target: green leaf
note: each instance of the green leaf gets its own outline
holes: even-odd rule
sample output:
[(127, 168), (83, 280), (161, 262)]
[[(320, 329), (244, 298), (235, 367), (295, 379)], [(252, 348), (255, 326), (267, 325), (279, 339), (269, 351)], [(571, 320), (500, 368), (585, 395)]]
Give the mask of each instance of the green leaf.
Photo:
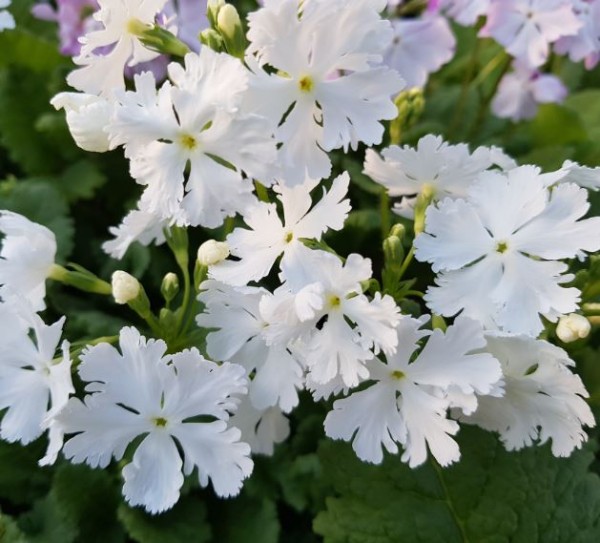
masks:
[(575, 110), (562, 106), (554, 104), (545, 104), (540, 107), (538, 114), (531, 123), (531, 132), (535, 145), (542, 146), (560, 146), (585, 142), (590, 138), (584, 125), (582, 118)]
[(5, 543), (28, 543), (24, 535), (18, 527), (14, 519), (4, 514), (0, 510), (0, 542)]
[(585, 89), (587, 90), (575, 93), (567, 98), (565, 105), (579, 114), (588, 133), (591, 140), (597, 141), (600, 137), (600, 90), (594, 89)]
[(219, 517), (212, 522), (215, 533), (213, 541), (221, 541), (229, 543), (275, 543), (279, 542), (280, 527), (277, 515), (277, 510), (274, 502), (266, 498), (250, 497), (246, 493), (236, 499), (220, 502)]
[(42, 181), (33, 183), (22, 181), (20, 182), (7, 182), (0, 184), (0, 199), (3, 208), (22, 214), (30, 220), (41, 224), (53, 231), (56, 236), (58, 245), (58, 259), (66, 259), (73, 249), (74, 226), (72, 220), (69, 216), (69, 209), (65, 200), (56, 187), (47, 182)]
[(600, 540), (600, 478), (588, 469), (594, 458), (591, 445), (565, 459), (553, 458), (548, 446), (530, 448), (523, 451), (510, 453), (504, 450), (496, 437), (477, 428), (468, 426), (462, 428), (460, 438), (462, 458), (459, 464), (443, 469), (432, 460), (417, 469), (411, 470), (396, 456), (388, 455), (381, 466), (368, 465), (357, 459), (349, 444), (329, 441), (321, 445), (320, 454), (326, 478), (330, 479), (338, 493), (328, 499), (326, 510), (318, 515), (314, 523), (315, 531), (324, 536), (325, 543), (435, 543), (475, 542), (480, 543), (536, 542), (555, 543), (587, 543)]
[(43, 456), (46, 444), (42, 439), (37, 441), (25, 447), (18, 443), (8, 443), (0, 440), (0, 497), (2, 503), (25, 504), (43, 496), (47, 491), (51, 478), (51, 471), (47, 468), (38, 467), (38, 460)]
[(85, 543), (122, 543), (125, 539), (125, 534), (117, 519), (116, 511), (120, 500), (120, 490), (116, 479), (113, 480), (106, 470), (95, 470), (83, 465), (64, 464), (57, 471), (51, 491), (54, 499), (62, 514), (78, 528), (78, 541)]
[(37, 130), (36, 123), (39, 116), (51, 109), (49, 103), (49, 93), (45, 87), (47, 82), (45, 77), (22, 69), (0, 70), (0, 143), (7, 149), (12, 160), (17, 163), (29, 175), (35, 175), (46, 174), (60, 171), (62, 162), (60, 146), (47, 135)]
[(19, 526), (26, 536), (27, 543), (74, 543), (78, 534), (77, 526), (69, 516), (62, 511), (55, 498), (51, 493), (44, 499), (36, 502), (32, 510), (20, 517), (18, 522)]
[(211, 531), (206, 519), (206, 509), (204, 503), (197, 498), (189, 497), (184, 497), (177, 503), (173, 509), (161, 515), (153, 516), (146, 513), (140, 508), (131, 508), (123, 504), (118, 511), (118, 515), (131, 539), (139, 543), (203, 543), (211, 540)]
[(68, 168), (60, 175), (51, 181), (57, 187), (69, 203), (93, 198), (97, 190), (105, 184), (107, 179), (91, 161), (81, 160)]
[(24, 67), (36, 72), (47, 72), (51, 71), (60, 64), (65, 62), (65, 58), (60, 55), (57, 44), (50, 40), (35, 35), (28, 31), (17, 27), (14, 31), (0, 33), (0, 49), (3, 53), (0, 56), (0, 66), (4, 66), (14, 64)]

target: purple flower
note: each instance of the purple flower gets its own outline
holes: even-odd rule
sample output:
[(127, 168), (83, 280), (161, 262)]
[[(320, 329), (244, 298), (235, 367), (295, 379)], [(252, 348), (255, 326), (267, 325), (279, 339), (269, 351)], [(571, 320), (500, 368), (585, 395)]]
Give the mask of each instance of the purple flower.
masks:
[(600, 59), (600, 0), (573, 0), (573, 9), (576, 15), (581, 22), (582, 26), (577, 35), (560, 38), (555, 45), (555, 51), (559, 54), (568, 54), (570, 59), (575, 62), (584, 61), (585, 67), (589, 70), (595, 67)]
[(550, 44), (565, 36), (576, 35), (582, 25), (575, 14), (570, 0), (492, 0), (486, 24), (480, 31), (480, 36), (493, 38), (506, 48), (506, 51), (516, 58), (532, 67), (540, 66), (546, 62), (549, 52)]
[(32, 14), (39, 19), (57, 22), (59, 26), (60, 50), (62, 54), (70, 56), (76, 56), (80, 53), (81, 45), (79, 42), (79, 38), (98, 26), (91, 16), (98, 8), (97, 0), (56, 0), (56, 10), (49, 3), (39, 3), (33, 6), (32, 10)]
[(505, 75), (500, 84), (496, 95), (491, 105), (493, 113), (497, 116), (503, 118), (509, 118), (514, 121), (533, 118), (536, 114), (540, 103), (561, 103), (566, 97), (568, 91), (560, 79), (554, 75), (544, 74), (535, 69), (528, 68), (525, 64), (516, 61), (513, 65), (514, 71)]

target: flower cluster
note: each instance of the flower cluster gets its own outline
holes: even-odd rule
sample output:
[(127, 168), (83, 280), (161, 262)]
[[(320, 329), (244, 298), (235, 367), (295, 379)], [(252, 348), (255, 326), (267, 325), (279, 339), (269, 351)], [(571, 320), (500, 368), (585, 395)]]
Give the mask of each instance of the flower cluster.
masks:
[[(252, 454), (268, 454), (291, 433), (287, 416), (299, 405), (301, 392), (334, 402), (323, 423), (327, 437), (348, 441), (362, 461), (381, 464), (385, 450), (415, 468), (431, 455), (443, 467), (461, 459), (456, 437), (462, 422), (496, 432), (508, 450), (549, 442), (555, 456), (567, 456), (587, 439), (584, 427), (595, 425), (583, 385), (567, 352), (549, 342), (549, 329), (565, 342), (586, 337), (592, 325), (581, 313), (582, 291), (572, 283), (571, 261), (600, 250), (600, 217), (589, 217), (588, 191), (600, 188), (600, 171), (567, 161), (558, 171), (544, 173), (534, 165), (519, 165), (500, 148), (447, 143), (440, 136), (424, 135), (415, 147), (391, 145), (381, 151), (366, 149), (364, 172), (392, 203), (400, 222), (384, 232), (383, 265), (354, 251), (341, 255), (328, 245), (332, 233), (341, 232), (352, 211), (353, 174), (339, 167), (346, 152), (383, 143), (387, 121), (396, 121), (400, 110), (394, 99), (406, 86), (423, 86), (429, 74), (451, 59), (455, 43), (446, 17), (468, 25), (485, 15), (481, 35), (493, 37), (517, 60), (516, 71), (502, 82), (495, 108), (514, 118), (533, 108), (532, 101), (510, 102), (502, 90), (529, 81), (537, 102), (548, 98), (549, 75), (526, 79), (547, 60), (550, 47), (590, 63), (597, 51), (584, 48), (585, 36), (592, 32), (596, 2), (557, 0), (432, 1), (424, 14), (389, 20), (380, 14), (403, 14), (404, 3), (379, 0), (268, 0), (247, 18), (247, 39), (237, 10), (220, 0), (209, 1), (203, 45), (191, 52), (176, 36), (177, 19), (170, 16), (192, 2), (157, 0), (101, 0), (89, 27), (84, 8), (96, 3), (63, 1), (52, 14), (47, 6), (35, 8), (38, 16), (58, 19), (64, 27), (63, 51), (77, 56), (67, 82), (78, 91), (57, 94), (52, 105), (63, 110), (75, 142), (83, 149), (99, 153), (122, 148), (132, 178), (144, 189), (137, 203), (102, 247), (108, 255), (121, 260), (133, 243), (168, 245), (182, 274), (167, 273), (160, 288), (165, 303), (158, 313), (139, 280), (118, 269), (110, 284), (77, 265), (59, 266), (54, 232), (15, 213), (0, 210), (0, 329), (0, 408), (5, 410), (0, 427), (1, 438), (26, 444), (48, 431), (49, 445), (43, 464), (55, 463), (61, 450), (67, 460), (100, 469), (119, 461), (125, 500), (157, 514), (176, 504), (187, 475), (222, 497), (237, 495), (253, 468)], [(116, 337), (85, 339), (74, 348), (65, 340), (56, 354), (65, 318), (48, 326), (38, 313), (46, 307), (46, 281), (50, 279), (95, 294), (108, 295), (137, 314), (146, 329), (126, 325)], [(126, 87), (126, 68), (157, 58), (160, 52), (172, 55), (163, 79), (150, 70), (137, 73)], [(222, 241), (206, 241), (190, 264), (188, 229), (221, 229)], [(413, 258), (432, 268), (433, 284), (423, 286), (405, 275)], [(71, 375), (75, 370), (82, 389), (76, 394)], [(84, 33), (76, 51), (74, 36)]]

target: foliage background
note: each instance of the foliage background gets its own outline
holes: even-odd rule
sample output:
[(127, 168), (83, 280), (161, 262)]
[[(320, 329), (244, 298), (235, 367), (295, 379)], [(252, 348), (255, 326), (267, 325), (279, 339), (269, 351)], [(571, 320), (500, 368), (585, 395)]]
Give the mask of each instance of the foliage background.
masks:
[[(277, 449), (273, 458), (257, 458), (255, 472), (238, 498), (224, 501), (199, 487), (192, 476), (186, 483), (181, 501), (169, 513), (155, 518), (124, 504), (121, 497), (120, 465), (101, 471), (60, 461), (50, 469), (36, 466), (46, 445), (43, 438), (27, 447), (0, 442), (0, 542), (15, 543), (201, 543), (205, 542), (258, 543), (299, 543), (486, 542), (600, 542), (600, 486), (597, 435), (594, 431), (587, 446), (568, 459), (554, 459), (545, 445), (518, 453), (505, 453), (495, 436), (471, 427), (461, 429), (459, 440), (464, 456), (459, 464), (443, 470), (433, 460), (413, 471), (389, 454), (381, 467), (369, 466), (357, 460), (348, 444), (324, 440), (322, 424), (328, 405), (315, 405), (306, 396), (291, 417), (292, 437)], [(62, 114), (54, 111), (48, 102), (54, 94), (66, 89), (64, 79), (73, 64), (58, 53), (54, 25), (34, 20), (28, 13), (33, 0), (15, 0), (12, 9), (18, 21), (18, 30), (0, 33), (0, 208), (17, 211), (53, 230), (58, 237), (60, 263), (77, 262), (106, 279), (117, 268), (132, 272), (157, 298), (161, 277), (175, 266), (167, 250), (133, 246), (122, 263), (110, 259), (99, 249), (111, 225), (117, 225), (141, 192), (127, 173), (127, 164), (120, 151), (99, 155), (83, 152), (73, 144)], [(566, 158), (591, 166), (600, 165), (600, 71), (585, 73), (582, 67), (554, 58), (551, 68), (563, 78), (573, 93), (563, 105), (543, 105), (533, 122), (514, 124), (490, 117), (488, 107), (503, 66), (489, 64), (501, 51), (491, 40), (476, 45), (475, 29), (455, 28), (460, 43), (456, 59), (428, 83), (425, 112), (417, 124), (403, 133), (403, 142), (413, 144), (425, 133), (440, 133), (451, 141), (501, 145), (522, 163), (535, 163), (546, 169), (558, 168)], [(361, 173), (364, 148), (352, 156), (335, 155), (336, 170), (348, 169), (353, 179), (352, 198), (353, 210), (343, 232), (326, 240), (342, 254), (358, 251), (381, 265), (380, 238), (383, 225), (379, 205), (380, 189)], [(108, 302), (50, 285), (46, 322), (67, 314), (66, 337), (75, 340), (116, 334), (131, 316)], [(569, 348), (589, 389), (595, 409), (600, 405), (599, 334)], [(600, 259), (593, 259), (588, 269), (581, 270), (578, 280), (600, 280)], [(195, 231), (192, 247), (211, 237), (222, 238), (223, 231)], [(464, 75), (485, 73), (489, 74), (466, 87)], [(427, 271), (417, 267), (418, 281), (429, 281)], [(594, 212), (600, 215), (600, 199), (594, 197)], [(236, 3), (247, 10), (251, 2)], [(589, 301), (599, 301), (591, 291)]]

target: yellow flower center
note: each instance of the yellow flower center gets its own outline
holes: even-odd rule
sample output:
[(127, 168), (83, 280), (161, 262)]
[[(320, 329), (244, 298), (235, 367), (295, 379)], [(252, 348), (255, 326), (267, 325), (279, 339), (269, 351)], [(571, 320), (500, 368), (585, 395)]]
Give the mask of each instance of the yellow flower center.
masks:
[(192, 151), (193, 150), (197, 147), (198, 143), (195, 137), (189, 134), (182, 134), (179, 138), (179, 142), (181, 146), (188, 150)]
[(314, 88), (314, 80), (309, 76), (303, 76), (299, 81), (299, 87), (302, 93), (311, 93)]

